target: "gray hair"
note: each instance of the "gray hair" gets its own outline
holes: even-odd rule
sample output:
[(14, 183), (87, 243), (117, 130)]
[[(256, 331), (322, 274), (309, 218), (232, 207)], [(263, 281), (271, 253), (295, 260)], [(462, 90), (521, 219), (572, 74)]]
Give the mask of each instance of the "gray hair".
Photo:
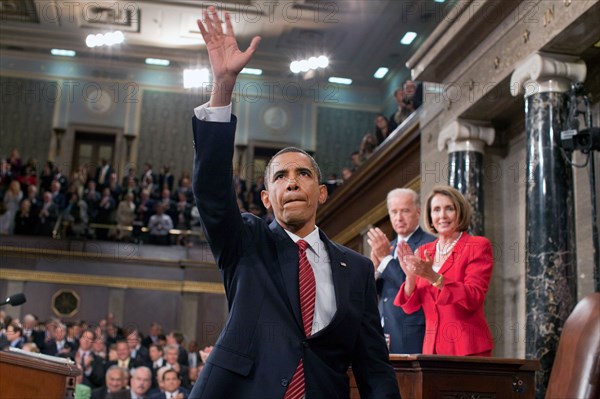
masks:
[(420, 197), (418, 193), (411, 189), (407, 188), (397, 188), (388, 192), (386, 200), (386, 206), (388, 206), (389, 202), (392, 198), (399, 197), (405, 195), (409, 195), (413, 198), (413, 202), (418, 209), (420, 208)]

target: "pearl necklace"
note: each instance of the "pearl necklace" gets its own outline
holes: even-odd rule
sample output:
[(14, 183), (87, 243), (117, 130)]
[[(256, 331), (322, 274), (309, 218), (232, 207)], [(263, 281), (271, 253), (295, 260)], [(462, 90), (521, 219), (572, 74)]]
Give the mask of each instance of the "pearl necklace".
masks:
[(440, 247), (440, 241), (438, 240), (436, 244), (436, 253), (440, 254), (440, 255), (444, 256), (451, 252), (453, 248), (461, 237), (462, 236), (462, 232), (460, 232), (459, 236), (449, 245), (444, 246), (445, 247), (443, 251)]

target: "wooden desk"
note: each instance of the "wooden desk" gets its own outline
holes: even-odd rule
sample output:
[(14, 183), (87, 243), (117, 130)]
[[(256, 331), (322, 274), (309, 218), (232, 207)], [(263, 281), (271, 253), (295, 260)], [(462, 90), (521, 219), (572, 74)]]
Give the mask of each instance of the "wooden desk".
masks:
[(57, 361), (52, 361), (41, 358), (36, 358), (35, 354), (31, 355), (10, 352), (0, 351), (0, 398), (5, 399), (44, 398), (63, 399), (72, 398), (75, 387), (75, 377), (82, 374), (74, 364), (62, 364)]
[[(390, 361), (394, 369), (403, 399), (515, 399), (533, 399), (535, 395), (535, 371), (540, 369), (539, 361), (535, 360), (480, 357), (441, 356), (433, 355), (390, 355)], [(360, 399), (353, 376), (351, 374), (351, 399)]]

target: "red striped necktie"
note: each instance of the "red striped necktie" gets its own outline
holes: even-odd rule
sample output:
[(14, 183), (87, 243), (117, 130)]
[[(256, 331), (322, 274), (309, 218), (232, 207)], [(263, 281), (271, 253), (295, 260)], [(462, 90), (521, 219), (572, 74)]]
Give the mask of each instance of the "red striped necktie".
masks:
[[(316, 287), (315, 276), (306, 254), (307, 242), (300, 239), (297, 243), (299, 250), (299, 290), (300, 304), (305, 335), (308, 337), (311, 335), (314, 313)], [(290, 384), (285, 394), (284, 399), (300, 399), (304, 397), (305, 393), (305, 380), (304, 375), (303, 360), (301, 358)]]

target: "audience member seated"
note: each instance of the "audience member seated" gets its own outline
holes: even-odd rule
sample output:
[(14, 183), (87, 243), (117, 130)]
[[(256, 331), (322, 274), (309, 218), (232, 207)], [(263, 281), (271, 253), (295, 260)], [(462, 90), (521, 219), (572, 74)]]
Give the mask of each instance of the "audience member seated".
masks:
[(61, 184), (55, 179), (51, 184), (51, 188), (50, 192), (52, 196), (52, 199), (56, 206), (59, 212), (63, 211), (66, 207), (67, 203), (67, 200), (61, 188)]
[(147, 348), (141, 345), (141, 338), (139, 332), (136, 330), (134, 330), (127, 335), (127, 343), (130, 353), (130, 362), (132, 366), (128, 368), (135, 368), (143, 366), (149, 367), (152, 363), (150, 359), (149, 352)]
[(407, 80), (404, 84), (403, 87), (405, 99), (404, 100), (407, 104), (407, 110), (411, 113), (417, 110), (421, 106), (423, 97), (423, 88), (422, 83), (418, 83), (411, 80)]
[(70, 194), (70, 198), (67, 206), (63, 213), (63, 221), (68, 223), (67, 231), (66, 232), (67, 236), (84, 237), (87, 235), (88, 225), (88, 216), (87, 203), (79, 198), (78, 193), (74, 192)]
[(93, 389), (101, 387), (105, 385), (104, 377), (105, 369), (103, 359), (95, 355), (92, 350), (92, 345), (96, 337), (95, 332), (90, 329), (83, 331), (79, 340), (78, 350), (71, 354), (71, 358), (77, 363), (82, 365), (83, 371), (83, 383)]
[(10, 221), (7, 228), (8, 234), (12, 234), (14, 230), (14, 224), (15, 216), (20, 207), (20, 203), (23, 197), (23, 193), (21, 190), (21, 185), (17, 180), (13, 180), (10, 184), (8, 189), (5, 193), (3, 200), (7, 215), (6, 218)]
[(180, 375), (173, 369), (168, 369), (164, 371), (162, 376), (162, 380), (164, 392), (161, 392), (157, 394), (150, 396), (150, 399), (187, 399), (190, 393), (189, 389), (183, 387)]
[(171, 192), (173, 190), (174, 182), (174, 176), (171, 174), (169, 166), (165, 165), (162, 169), (159, 175), (159, 186), (161, 190), (167, 189)]
[(47, 161), (44, 166), (40, 174), (40, 179), (39, 177), (40, 184), (40, 188), (42, 192), (46, 191), (50, 191), (51, 184), (55, 177), (55, 167), (52, 161)]
[(107, 369), (105, 377), (106, 385), (104, 386), (98, 387), (92, 390), (91, 399), (125, 399), (130, 397), (127, 389), (128, 373), (126, 369), (113, 365)]
[(7, 347), (14, 348), (22, 349), (23, 346), (26, 342), (22, 334), (22, 327), (16, 322), (12, 322), (11, 324), (7, 325), (5, 333), (7, 341)]
[(152, 387), (154, 388), (158, 387), (158, 384), (156, 378), (158, 370), (167, 365), (165, 358), (164, 357), (164, 352), (163, 348), (160, 344), (154, 343), (149, 346), (149, 356), (152, 363), (152, 368), (151, 366), (152, 374)]
[(60, 354), (69, 354), (76, 349), (75, 343), (66, 339), (66, 335), (67, 329), (66, 325), (61, 323), (57, 323), (52, 336), (44, 345), (43, 353), (48, 354), (46, 355), (56, 356)]
[(17, 178), (20, 174), (22, 167), (22, 163), (18, 149), (14, 148), (11, 152), (9, 156), (6, 160), (9, 165), (10, 165), (11, 171), (13, 178)]
[[(110, 188), (107, 187), (102, 190), (102, 195), (98, 204), (97, 213), (95, 220), (92, 220), (96, 223), (103, 224), (103, 225), (112, 224), (113, 219), (112, 214), (116, 207), (113, 197), (111, 194)], [(96, 230), (96, 236), (100, 239), (106, 239), (108, 235), (108, 229), (104, 228), (100, 228)]]
[(363, 161), (367, 160), (372, 154), (375, 150), (378, 144), (377, 140), (373, 134), (367, 132), (363, 138), (361, 142), (359, 152), (360, 156)]
[(359, 151), (356, 151), (352, 152), (350, 159), (351, 160), (352, 170), (355, 171), (362, 165), (363, 161), (360, 155)]
[(150, 243), (157, 245), (170, 245), (170, 239), (169, 232), (173, 227), (173, 223), (171, 217), (164, 213), (164, 206), (160, 203), (155, 205), (155, 209), (156, 213), (150, 217), (148, 224), (148, 228), (150, 237)]
[(117, 208), (116, 217), (117, 228), (114, 233), (114, 237), (118, 240), (122, 240), (126, 239), (130, 236), (130, 232), (122, 228), (132, 226), (135, 218), (135, 211), (136, 207), (134, 201), (134, 196), (131, 192), (127, 192), (124, 196), (124, 200), (121, 200)]
[(130, 385), (130, 390), (128, 398), (134, 399), (134, 398), (138, 399), (145, 398), (152, 385), (152, 373), (149, 368), (144, 366), (140, 366), (131, 370)]
[(352, 175), (353, 173), (351, 169), (347, 167), (344, 167), (342, 170), (342, 177), (343, 181), (347, 181)]
[(136, 208), (136, 220), (140, 222), (145, 226), (148, 226), (151, 217), (154, 213), (154, 201), (150, 197), (150, 192), (145, 189), (140, 192), (140, 198)]
[(37, 223), (37, 215), (34, 214), (31, 209), (31, 202), (27, 199), (23, 199), (20, 204), (20, 208), (15, 217), (14, 230), (14, 234), (21, 235), (31, 235), (35, 234), (35, 227)]
[(101, 190), (108, 186), (109, 181), (109, 177), (112, 172), (112, 168), (106, 159), (102, 157), (101, 161), (101, 165), (96, 169), (95, 178), (94, 180), (97, 184), (99, 189)]
[(188, 365), (187, 350), (185, 356), (185, 364), (181, 364), (178, 358), (180, 353), (178, 347), (174, 345), (167, 345), (164, 349), (164, 357), (166, 361), (166, 367), (170, 368), (176, 372), (179, 380), (184, 387), (189, 389), (191, 386), (189, 378), (189, 367)]
[(378, 114), (375, 119), (375, 137), (378, 146), (390, 135), (393, 130), (385, 116), (382, 114)]

